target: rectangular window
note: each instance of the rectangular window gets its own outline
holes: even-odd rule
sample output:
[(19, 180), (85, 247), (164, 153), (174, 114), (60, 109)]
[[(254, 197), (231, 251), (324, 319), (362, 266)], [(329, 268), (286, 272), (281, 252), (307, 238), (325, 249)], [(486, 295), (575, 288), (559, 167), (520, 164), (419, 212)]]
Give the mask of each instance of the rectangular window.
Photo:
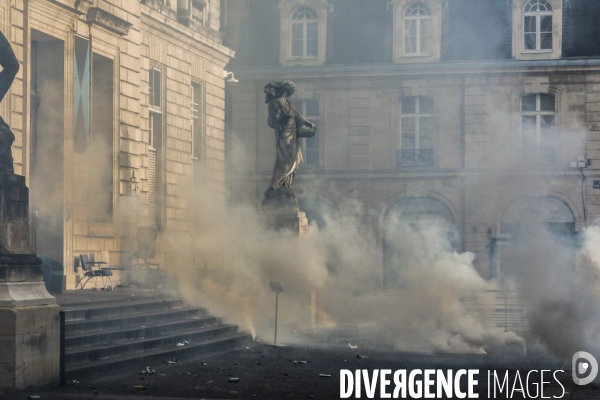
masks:
[(428, 96), (416, 96), (404, 98), (401, 102), (400, 141), (400, 149), (397, 150), (397, 166), (410, 165), (434, 165), (434, 160), (433, 155), (435, 122), (433, 113), (434, 109), (433, 104), (433, 98)]
[(149, 107), (160, 110), (162, 103), (162, 85), (161, 70), (154, 67), (150, 67), (149, 72)]
[(305, 165), (308, 166), (318, 166), (320, 163), (320, 153), (319, 138), (322, 134), (319, 130), (320, 123), (319, 102), (318, 100), (308, 99), (306, 100), (297, 100), (295, 104), (299, 113), (303, 115), (306, 119), (315, 124), (317, 128), (317, 134), (311, 138), (303, 138), (301, 139)]
[(303, 24), (299, 23), (292, 23), (292, 57), (303, 57)]
[(166, 191), (164, 179), (164, 154), (163, 137), (162, 92), (162, 73), (161, 69), (154, 67), (150, 67), (149, 74), (149, 133), (148, 142), (150, 146), (148, 157), (149, 158), (147, 175), (148, 183), (149, 224), (155, 226), (159, 230), (165, 229), (166, 213)]
[(201, 114), (202, 102), (201, 98), (202, 96), (202, 85), (193, 83), (191, 88), (192, 92), (190, 115), (191, 119), (191, 152), (193, 159), (197, 160), (201, 158), (202, 142), (202, 135), (203, 131)]
[(114, 177), (113, 173), (114, 155), (113, 149), (114, 141), (114, 65), (113, 60), (94, 53), (93, 57), (92, 80), (92, 102), (93, 106), (92, 115), (91, 145), (90, 198), (90, 219), (95, 222), (112, 222), (113, 212)]
[(543, 93), (525, 95), (521, 97), (521, 139), (522, 155), (526, 161), (536, 164), (553, 164), (555, 160), (556, 136), (556, 100), (554, 95)]

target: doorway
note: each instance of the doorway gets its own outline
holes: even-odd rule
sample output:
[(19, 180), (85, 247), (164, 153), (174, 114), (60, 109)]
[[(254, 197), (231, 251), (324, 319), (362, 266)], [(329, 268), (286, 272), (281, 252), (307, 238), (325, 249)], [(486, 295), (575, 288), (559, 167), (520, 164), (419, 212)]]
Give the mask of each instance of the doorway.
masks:
[(34, 252), (64, 264), (64, 118), (64, 42), (41, 32), (32, 30), (31, 57), (31, 112), (30, 201), (31, 241)]

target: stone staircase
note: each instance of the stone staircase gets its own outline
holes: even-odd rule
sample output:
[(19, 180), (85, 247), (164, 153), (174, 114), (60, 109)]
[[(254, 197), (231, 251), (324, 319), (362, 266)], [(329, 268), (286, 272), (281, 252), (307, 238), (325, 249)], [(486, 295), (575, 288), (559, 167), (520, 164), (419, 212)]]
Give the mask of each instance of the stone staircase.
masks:
[[(251, 340), (250, 335), (239, 331), (238, 326), (223, 323), (219, 318), (210, 315), (205, 309), (187, 306), (182, 300), (170, 298), (157, 299), (145, 298), (134, 300), (117, 297), (110, 302), (110, 292), (105, 294), (105, 300), (80, 304), (61, 304), (65, 314), (65, 332), (64, 345), (65, 379), (70, 380), (124, 369), (129, 372), (133, 369), (142, 370), (145, 366), (176, 358), (197, 354), (228, 350)], [(185, 341), (189, 342), (183, 346), (176, 345)]]

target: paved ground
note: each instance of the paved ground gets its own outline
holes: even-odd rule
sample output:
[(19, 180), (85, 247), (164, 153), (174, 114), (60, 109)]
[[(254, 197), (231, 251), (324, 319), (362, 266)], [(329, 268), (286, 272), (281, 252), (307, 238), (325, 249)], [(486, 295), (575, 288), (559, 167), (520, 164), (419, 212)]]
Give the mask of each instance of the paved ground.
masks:
[[(15, 394), (0, 394), (0, 399), (27, 399), (29, 395), (39, 395), (43, 400), (74, 399), (175, 399), (190, 398), (219, 399), (309, 399), (339, 399), (340, 369), (405, 369), (410, 370), (432, 368), (447, 369), (476, 368), (480, 370), (478, 391), (482, 399), (488, 398), (486, 377), (488, 369), (495, 369), (499, 375), (508, 370), (511, 386), (518, 370), (524, 381), (528, 371), (545, 369), (554, 370), (563, 368), (563, 363), (531, 350), (528, 356), (503, 354), (491, 355), (424, 355), (373, 350), (353, 349), (337, 344), (328, 348), (311, 348), (299, 346), (275, 347), (259, 343), (252, 343), (248, 348), (244, 347), (228, 353), (183, 359), (172, 365), (161, 364), (150, 366), (156, 370), (156, 375), (140, 375), (138, 370), (82, 380), (78, 386), (56, 387), (32, 390)], [(594, 386), (575, 387), (568, 371), (557, 375), (565, 389), (565, 394), (560, 398), (576, 400), (600, 399), (600, 390)], [(557, 382), (545, 386), (544, 396), (561, 396), (564, 392)], [(239, 378), (239, 383), (229, 383), (229, 377)], [(512, 398), (523, 398), (518, 392)], [(533, 396), (535, 387), (530, 384)], [(306, 363), (294, 363), (294, 361), (306, 361)], [(321, 373), (332, 377), (320, 377)], [(499, 395), (495, 398), (506, 398)]]

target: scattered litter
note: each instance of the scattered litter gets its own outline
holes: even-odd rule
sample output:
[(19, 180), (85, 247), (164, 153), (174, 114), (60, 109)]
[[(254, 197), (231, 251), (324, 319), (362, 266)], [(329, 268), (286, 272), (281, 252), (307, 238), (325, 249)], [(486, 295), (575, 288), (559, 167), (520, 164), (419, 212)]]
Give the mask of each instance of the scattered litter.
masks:
[(319, 374), (319, 377), (331, 377), (331, 375), (329, 374)]
[(176, 344), (177, 347), (181, 347), (185, 346), (185, 344), (181, 342)]
[(359, 347), (355, 345), (353, 345), (350, 343), (348, 343), (348, 344), (351, 349), (355, 349)]
[(176, 364), (177, 363), (177, 359), (175, 358), (172, 359), (167, 361), (164, 361), (162, 362), (168, 365)]
[(184, 346), (189, 345), (189, 342), (187, 340), (183, 340), (183, 341), (179, 343), (178, 342), (176, 346), (180, 347)]
[(188, 375), (193, 375), (189, 372), (187, 372)]
[(146, 386), (142, 385), (135, 385), (134, 388), (141, 390), (146, 390), (147, 388)]
[(367, 358), (367, 356), (357, 355), (358, 360), (359, 359), (363, 358)]
[(72, 380), (65, 383), (68, 385), (73, 386), (79, 386), (80, 382), (77, 380)]
[(156, 371), (150, 367), (148, 366), (140, 372), (141, 375), (145, 375), (156, 374)]
[(250, 347), (245, 347), (245, 349), (250, 349)]
[(239, 378), (235, 377), (231, 377), (230, 379), (229, 377), (229, 382), (235, 383), (239, 382)]
[(306, 364), (309, 362), (305, 361), (293, 361), (295, 365), (296, 364)]
[(232, 370), (231, 372), (230, 370), (229, 375), (232, 376), (233, 374)]
[(204, 366), (208, 365), (207, 364), (204, 360), (200, 362), (202, 363), (201, 364)]

